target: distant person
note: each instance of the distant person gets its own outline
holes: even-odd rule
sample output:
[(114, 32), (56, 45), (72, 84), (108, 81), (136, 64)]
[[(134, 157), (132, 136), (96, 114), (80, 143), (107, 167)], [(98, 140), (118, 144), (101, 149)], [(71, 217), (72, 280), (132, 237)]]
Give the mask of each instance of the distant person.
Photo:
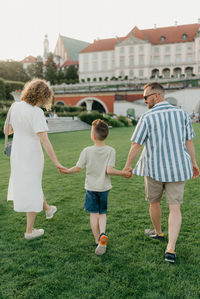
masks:
[(5, 136), (14, 133), (10, 161), (11, 167), (11, 171), (8, 192), (8, 200), (14, 200), (14, 210), (17, 212), (25, 212), (27, 216), (27, 222), (26, 231), (24, 235), (25, 239), (33, 239), (41, 236), (45, 233), (43, 229), (35, 229), (34, 225), (36, 214), (44, 208), (46, 212), (46, 218), (48, 219), (52, 218), (57, 209), (56, 206), (49, 206), (45, 200), (42, 188), (42, 177), (44, 162), (44, 157), (40, 141), (41, 141), (46, 152), (59, 171), (65, 169), (58, 161), (47, 134), (48, 129), (43, 110), (39, 106), (44, 105), (48, 111), (51, 106), (53, 92), (46, 82), (46, 81), (39, 79), (34, 79), (26, 84), (22, 92), (21, 101), (13, 103), (8, 113), (4, 128)]
[(126, 177), (131, 177), (131, 171), (121, 171), (115, 169), (115, 151), (112, 147), (105, 145), (104, 141), (108, 135), (109, 131), (108, 127), (106, 123), (99, 119), (92, 122), (92, 126), (91, 133), (91, 138), (94, 142), (94, 145), (86, 147), (81, 153), (78, 161), (76, 165), (66, 171), (61, 171), (67, 174), (75, 173), (81, 171), (86, 165), (85, 193), (86, 191), (85, 204), (85, 210), (90, 213), (90, 223), (91, 227), (94, 237), (96, 245), (95, 253), (98, 255), (102, 255), (106, 252), (106, 248), (108, 241), (108, 237), (106, 234), (106, 221), (107, 203), (108, 195), (109, 191), (112, 187), (109, 175), (118, 175)]
[(165, 190), (166, 198), (169, 208), (168, 231), (168, 242), (165, 254), (165, 260), (169, 262), (174, 263), (176, 257), (175, 248), (181, 225), (182, 220), (180, 206), (182, 202), (183, 198), (185, 181), (191, 178), (196, 178), (199, 174), (199, 170), (195, 158), (195, 152), (192, 140), (194, 134), (190, 119), (187, 113), (180, 109), (169, 104), (164, 98), (164, 89), (159, 83), (151, 83), (144, 86), (144, 96), (145, 102), (150, 110), (142, 115), (131, 138), (132, 144), (124, 170), (130, 169), (142, 146), (144, 143), (144, 149), (136, 166), (133, 171), (134, 174), (145, 177), (146, 200), (150, 203), (150, 214), (154, 229), (146, 229), (144, 233), (153, 239), (164, 240), (164, 235), (161, 228), (161, 211), (160, 202), (162, 198), (163, 191)]

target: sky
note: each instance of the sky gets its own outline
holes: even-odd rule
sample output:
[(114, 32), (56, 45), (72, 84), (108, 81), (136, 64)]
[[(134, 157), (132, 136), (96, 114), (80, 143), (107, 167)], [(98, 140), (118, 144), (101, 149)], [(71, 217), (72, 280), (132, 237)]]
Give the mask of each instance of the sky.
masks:
[(21, 60), (29, 55), (36, 56), (43, 55), (43, 45), (44, 35), (47, 34), (49, 39), (50, 51), (54, 51), (57, 39), (59, 34), (69, 37), (92, 43), (96, 39), (112, 38), (118, 36), (124, 36), (130, 32), (134, 26), (138, 26), (140, 29), (153, 28), (155, 23), (157, 27), (173, 26), (176, 20), (179, 25), (197, 23), (200, 18), (200, 0), (127, 0), (28, 0), (0, 0), (0, 60), (12, 59), (13, 60)]

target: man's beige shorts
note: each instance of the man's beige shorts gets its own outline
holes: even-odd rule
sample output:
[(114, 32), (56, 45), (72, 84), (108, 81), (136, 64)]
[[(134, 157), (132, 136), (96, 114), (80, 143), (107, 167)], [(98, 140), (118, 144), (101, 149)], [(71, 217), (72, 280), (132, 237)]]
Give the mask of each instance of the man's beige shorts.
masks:
[(165, 189), (166, 201), (169, 204), (180, 204), (183, 202), (183, 198), (185, 181), (177, 182), (163, 182), (157, 181), (149, 177), (145, 177), (145, 182), (146, 200), (151, 203), (154, 202), (160, 202), (162, 198), (163, 192)]

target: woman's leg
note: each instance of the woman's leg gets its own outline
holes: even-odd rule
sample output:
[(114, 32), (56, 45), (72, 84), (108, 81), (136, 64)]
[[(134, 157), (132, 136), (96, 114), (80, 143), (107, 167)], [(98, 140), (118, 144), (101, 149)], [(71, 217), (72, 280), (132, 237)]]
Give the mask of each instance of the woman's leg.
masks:
[(26, 213), (27, 217), (27, 220), (26, 233), (30, 233), (28, 234), (32, 233), (32, 231), (34, 224), (36, 216), (36, 212), (28, 212)]
[(45, 198), (44, 196), (44, 198), (43, 201), (44, 199), (43, 203), (43, 207), (45, 211), (47, 211), (51, 209), (51, 208), (48, 204)]

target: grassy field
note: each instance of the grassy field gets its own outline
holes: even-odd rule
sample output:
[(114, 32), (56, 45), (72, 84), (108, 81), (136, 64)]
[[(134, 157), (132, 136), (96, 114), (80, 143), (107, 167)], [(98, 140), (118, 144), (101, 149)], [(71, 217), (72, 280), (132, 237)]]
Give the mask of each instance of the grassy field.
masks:
[[(113, 188), (109, 196), (108, 218), (107, 231), (109, 238), (109, 243), (107, 253), (101, 257), (94, 255), (94, 242), (89, 223), (89, 215), (83, 210), (84, 202), (84, 179), (85, 171), (70, 176), (60, 175), (50, 160), (46, 157), (43, 181), (43, 189), (48, 202), (57, 206), (58, 210), (53, 219), (47, 221), (43, 212), (38, 214), (35, 227), (46, 229), (44, 237), (31, 241), (26, 241), (23, 237), (25, 226), (25, 214), (13, 212), (12, 203), (6, 203), (6, 197), (9, 174), (9, 159), (1, 153), (0, 167), (0, 298), (91, 298), (181, 298), (200, 298), (200, 256), (199, 252), (200, 228), (200, 178), (188, 181), (185, 188), (184, 201), (182, 206), (183, 222), (180, 236), (177, 243), (177, 261), (175, 266), (165, 262), (163, 256), (167, 241), (160, 242), (148, 239), (144, 234), (144, 229), (151, 227), (151, 223), (148, 212), (148, 205), (144, 199), (144, 187), (143, 178), (135, 176), (128, 180), (121, 177), (112, 177)], [(76, 163), (81, 149), (91, 144), (89, 131), (53, 134), (49, 136), (61, 163), (69, 167)], [(117, 159), (116, 167), (120, 169), (124, 166), (130, 145), (130, 138), (134, 128), (117, 128), (111, 130), (106, 144), (116, 147)], [(194, 125), (196, 136), (194, 140), (197, 156), (197, 160), (200, 166), (200, 124)], [(164, 199), (162, 203), (163, 217), (163, 230), (167, 236), (167, 222), (168, 208)], [(0, 140), (0, 152), (3, 152), (3, 140)]]

